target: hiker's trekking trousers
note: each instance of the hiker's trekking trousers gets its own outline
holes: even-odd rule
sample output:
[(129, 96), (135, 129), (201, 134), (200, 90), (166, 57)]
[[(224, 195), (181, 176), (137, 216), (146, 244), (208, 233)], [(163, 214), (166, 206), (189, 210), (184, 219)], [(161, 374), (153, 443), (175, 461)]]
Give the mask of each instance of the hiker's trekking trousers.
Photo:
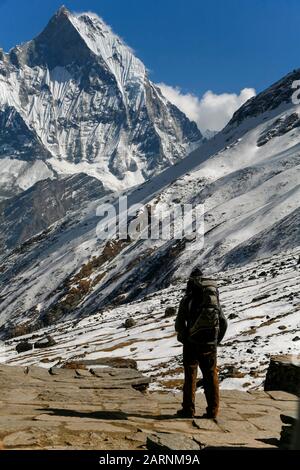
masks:
[(203, 351), (203, 346), (190, 343), (186, 341), (183, 346), (183, 361), (185, 378), (184, 379), (182, 408), (188, 413), (195, 414), (195, 397), (197, 382), (197, 370), (199, 366), (203, 376), (203, 381), (204, 391), (207, 403), (207, 413), (214, 417), (217, 415), (219, 408), (219, 386), (217, 366), (217, 352), (216, 348), (209, 350)]

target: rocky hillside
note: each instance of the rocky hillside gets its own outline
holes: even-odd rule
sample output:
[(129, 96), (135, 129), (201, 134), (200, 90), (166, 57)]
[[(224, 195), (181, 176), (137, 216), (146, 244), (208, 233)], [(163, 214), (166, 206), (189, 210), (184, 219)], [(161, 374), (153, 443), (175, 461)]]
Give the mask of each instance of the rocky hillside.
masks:
[[(36, 238), (32, 238), (8, 253), (2, 259), (0, 278), (1, 290), (1, 306), (0, 323), (2, 335), (7, 335), (13, 323), (24, 332), (62, 320), (90, 315), (109, 305), (121, 304), (141, 298), (173, 283), (184, 280), (195, 263), (201, 263), (207, 272), (215, 272), (236, 266), (242, 266), (257, 259), (298, 247), (300, 132), (297, 121), (299, 106), (293, 104), (291, 98), (293, 90), (290, 84), (300, 76), (300, 71), (295, 71), (243, 106), (224, 130), (179, 162), (143, 184), (123, 192), (128, 198), (128, 208), (137, 202), (154, 208), (162, 204), (204, 204), (204, 247), (198, 237), (193, 240), (134, 239), (120, 240), (116, 237), (104, 241), (98, 239), (96, 230), (100, 220), (95, 210), (104, 203), (111, 202), (118, 209), (118, 198), (114, 194), (89, 202), (83, 210), (76, 207)], [(122, 212), (118, 215), (120, 220), (126, 215)], [(12, 322), (8, 329), (7, 319)]]
[[(44, 367), (61, 366), (67, 361), (99, 361), (121, 357), (136, 362), (139, 370), (152, 379), (151, 389), (181, 390), (183, 377), (181, 344), (177, 342), (174, 327), (174, 316), (186, 284), (179, 282), (132, 303), (114, 308), (107, 308), (87, 318), (65, 321), (25, 336), (6, 341), (2, 350), (2, 360), (11, 365), (39, 365)], [(300, 249), (250, 263), (244, 267), (232, 269), (218, 273), (221, 303), (229, 324), (227, 333), (218, 354), (221, 387), (242, 390), (262, 388), (271, 354), (295, 354), (299, 351), (300, 337), (299, 309), (300, 305), (300, 265), (299, 261)], [(45, 339), (49, 335), (56, 343), (49, 347), (32, 349), (33, 345)], [(28, 350), (18, 354), (15, 347), (25, 340), (29, 342)]]

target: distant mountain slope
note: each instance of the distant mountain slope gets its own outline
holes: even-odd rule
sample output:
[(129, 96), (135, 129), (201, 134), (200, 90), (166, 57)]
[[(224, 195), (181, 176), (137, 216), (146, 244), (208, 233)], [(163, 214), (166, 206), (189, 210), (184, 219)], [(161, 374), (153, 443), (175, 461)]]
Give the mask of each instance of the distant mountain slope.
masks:
[[(0, 176), (0, 196), (7, 197), (30, 186), (31, 180), (22, 178), (24, 171), (34, 174), (33, 182), (42, 179), (82, 172), (98, 178), (110, 189), (128, 188), (141, 182), (184, 157), (191, 149), (198, 145), (202, 137), (195, 123), (189, 121), (185, 115), (163, 97), (159, 89), (149, 79), (144, 65), (101, 19), (91, 13), (73, 14), (63, 7), (54, 16), (41, 34), (34, 39), (12, 49), (8, 54), (0, 53), (0, 170), (6, 174)], [(6, 170), (9, 162), (9, 176)]]
[(68, 212), (73, 212), (79, 209), (84, 210), (84, 208), (89, 202), (102, 197), (109, 192), (104, 189), (101, 182), (95, 178), (80, 173), (64, 178), (48, 179), (40, 181), (16, 196), (4, 201), (0, 205), (0, 244), (1, 258), (9, 250), (13, 249), (27, 240), (49, 228), (49, 226), (65, 217)]

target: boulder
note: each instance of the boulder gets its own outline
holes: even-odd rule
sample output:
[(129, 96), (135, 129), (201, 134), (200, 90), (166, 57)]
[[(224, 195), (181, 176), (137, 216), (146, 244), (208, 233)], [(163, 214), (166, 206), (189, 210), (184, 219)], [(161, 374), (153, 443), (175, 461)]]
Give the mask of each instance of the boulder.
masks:
[(234, 313), (230, 313), (228, 316), (229, 321), (230, 320), (234, 320), (232, 319), (238, 318), (238, 314)]
[(297, 414), (293, 412), (285, 412), (280, 415), (281, 420), (283, 424), (281, 431), (280, 438), (280, 447), (283, 449), (291, 450), (292, 445), (293, 443), (293, 439), (296, 431), (297, 421)]
[(284, 355), (277, 356), (271, 356), (270, 363), (268, 369), (264, 386), (264, 391), (281, 390), (295, 395), (300, 396), (300, 356)]
[(131, 317), (130, 317), (125, 320), (124, 327), (127, 329), (134, 327), (136, 325), (136, 321)]
[(19, 353), (21, 353), (32, 350), (33, 349), (33, 345), (27, 341), (20, 341), (16, 346), (16, 351)]
[(167, 318), (175, 316), (177, 311), (175, 307), (169, 306), (165, 309), (164, 319), (165, 318)]
[(265, 299), (270, 297), (270, 294), (266, 293), (259, 295), (253, 298), (252, 301), (252, 302), (256, 302), (261, 301)]
[(239, 370), (236, 366), (226, 364), (220, 374), (223, 380), (226, 378), (241, 378), (245, 377), (246, 373)]
[(46, 337), (35, 343), (34, 344), (35, 348), (45, 348), (50, 347), (56, 345), (56, 341), (49, 335), (46, 336)]

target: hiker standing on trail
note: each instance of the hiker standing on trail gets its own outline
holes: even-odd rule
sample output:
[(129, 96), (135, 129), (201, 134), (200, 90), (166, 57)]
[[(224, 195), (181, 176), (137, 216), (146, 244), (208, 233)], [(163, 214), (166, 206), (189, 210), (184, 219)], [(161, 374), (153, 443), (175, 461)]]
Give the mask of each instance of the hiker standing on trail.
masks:
[(199, 364), (203, 377), (203, 381), (204, 391), (207, 403), (206, 413), (202, 416), (211, 419), (216, 418), (219, 408), (219, 387), (217, 367), (217, 346), (224, 337), (227, 327), (227, 322), (219, 302), (219, 294), (216, 281), (212, 279), (204, 277), (200, 268), (194, 268), (188, 280), (186, 292), (180, 303), (175, 323), (175, 328), (177, 332), (177, 338), (183, 345), (183, 350), (184, 380), (182, 409), (177, 412), (177, 416), (190, 418), (195, 415), (195, 396), (197, 384), (197, 369)]

